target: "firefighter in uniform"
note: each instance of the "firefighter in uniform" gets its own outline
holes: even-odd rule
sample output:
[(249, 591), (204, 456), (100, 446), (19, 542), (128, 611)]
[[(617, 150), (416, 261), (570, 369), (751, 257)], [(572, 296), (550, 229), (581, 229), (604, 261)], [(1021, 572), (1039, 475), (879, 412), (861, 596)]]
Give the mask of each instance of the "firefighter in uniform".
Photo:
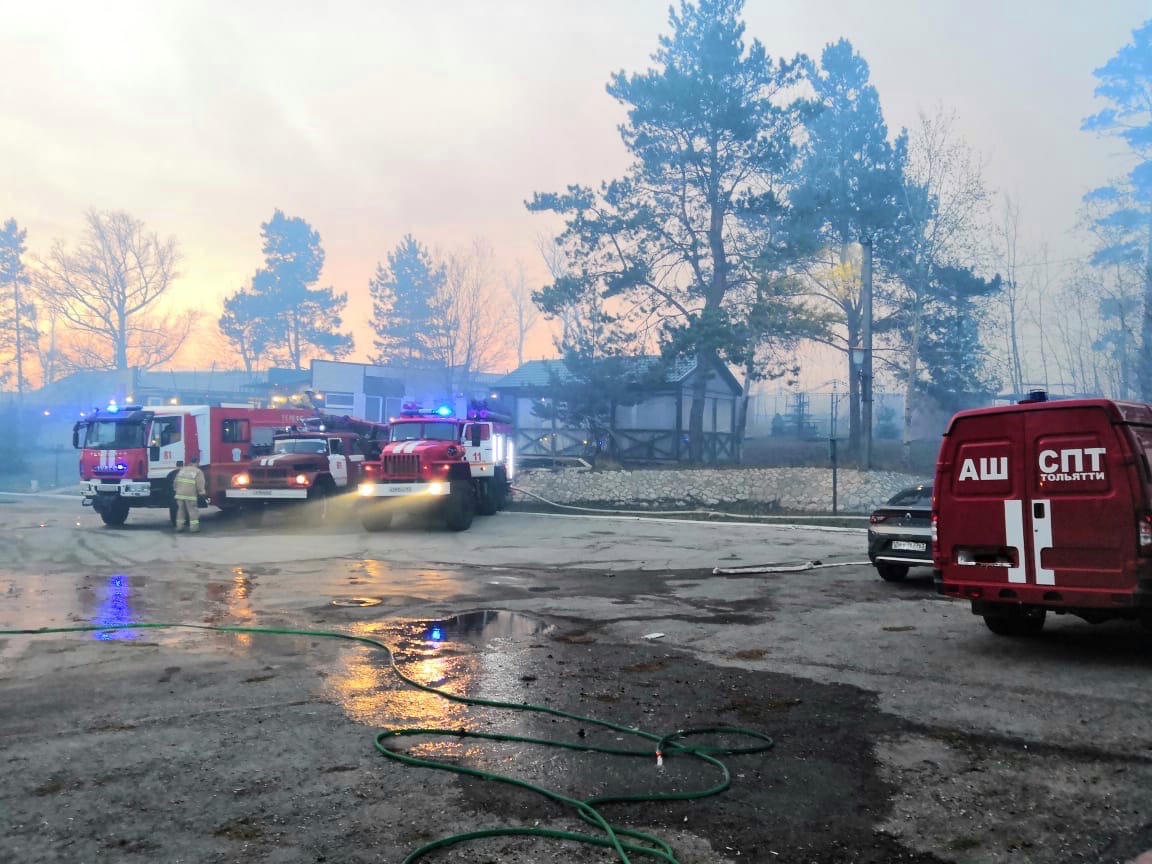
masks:
[(176, 524), (175, 531), (182, 532), (186, 528), (192, 533), (197, 533), (200, 529), (198, 506), (199, 500), (206, 492), (204, 475), (198, 465), (199, 455), (194, 453), (189, 455), (187, 464), (183, 465), (174, 477), (174, 495), (177, 505)]

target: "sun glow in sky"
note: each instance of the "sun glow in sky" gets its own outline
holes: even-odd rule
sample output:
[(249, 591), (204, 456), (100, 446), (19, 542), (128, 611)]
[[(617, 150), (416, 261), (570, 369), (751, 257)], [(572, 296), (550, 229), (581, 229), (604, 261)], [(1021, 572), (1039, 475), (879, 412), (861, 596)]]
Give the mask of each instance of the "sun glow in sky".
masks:
[[(30, 253), (44, 253), (55, 238), (73, 240), (88, 208), (124, 209), (180, 242), (184, 260), (173, 304), (202, 309), (209, 324), (218, 318), (222, 299), (239, 288), (261, 263), (259, 227), (277, 207), (308, 220), (320, 233), (328, 257), (323, 280), (351, 297), (345, 320), (357, 336), (356, 360), (370, 353), (368, 283), (378, 263), (409, 233), (430, 246), (449, 250), (485, 236), (507, 270), (523, 261), (533, 286), (546, 280), (536, 243), (557, 226), (522, 206), (532, 193), (619, 176), (627, 161), (615, 127), (624, 115), (603, 88), (613, 70), (642, 70), (666, 27), (668, 0), (447, 0), (425, 4), (384, 0), (337, 2), (0, 2), (0, 220), (14, 218), (27, 230)], [(926, 4), (915, 0), (747, 0), (747, 36), (761, 39), (772, 55), (818, 54), (825, 43), (846, 36), (869, 62), (891, 129), (913, 125), (919, 108), (956, 110), (958, 129), (985, 160), (988, 185), (1019, 200), (1025, 242), (1047, 242), (1055, 258), (1084, 254), (1075, 230), (1080, 196), (1125, 169), (1119, 146), (1079, 131), (1081, 119), (1094, 111), (1092, 71), (1114, 54), (1149, 13), (1145, 0), (1090, 4), (1074, 0)], [(202, 341), (177, 359), (182, 366), (208, 365)], [(532, 340), (530, 356), (550, 354), (551, 338), (542, 325)]]

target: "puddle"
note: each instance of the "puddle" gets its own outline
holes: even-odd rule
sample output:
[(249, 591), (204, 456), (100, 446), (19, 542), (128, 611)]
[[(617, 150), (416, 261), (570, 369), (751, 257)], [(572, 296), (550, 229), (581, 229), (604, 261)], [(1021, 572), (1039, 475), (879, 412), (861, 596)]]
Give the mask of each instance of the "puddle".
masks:
[(425, 639), (432, 643), (462, 641), (474, 644), (483, 644), (496, 639), (522, 640), (544, 633), (550, 627), (540, 620), (519, 613), (497, 610), (483, 610), (459, 615), (439, 621), (428, 622), (425, 627)]
[[(349, 628), (354, 634), (370, 637), (392, 647), (400, 670), (417, 682), (450, 693), (513, 702), (523, 701), (526, 671), (524, 649), (536, 638), (552, 630), (551, 625), (527, 615), (499, 610), (482, 610), (441, 619), (356, 623)], [(447, 728), (467, 724), (468, 707), (407, 685), (391, 673), (385, 652), (364, 648), (343, 653), (323, 684), (328, 696), (340, 704), (351, 719), (377, 727), (416, 726)], [(464, 756), (471, 746), (454, 741), (433, 740), (412, 746), (412, 754), (448, 758)]]

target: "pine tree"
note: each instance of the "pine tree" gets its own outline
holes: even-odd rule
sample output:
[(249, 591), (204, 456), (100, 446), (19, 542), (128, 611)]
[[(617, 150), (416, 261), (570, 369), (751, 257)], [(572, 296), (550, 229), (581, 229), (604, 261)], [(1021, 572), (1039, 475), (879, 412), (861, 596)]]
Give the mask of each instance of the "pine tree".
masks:
[(8, 219), (0, 229), (0, 313), (0, 351), (11, 358), (11, 366), (7, 366), (3, 376), (12, 378), (17, 393), (23, 394), (27, 385), (27, 375), (24, 363), (25, 357), (34, 351), (39, 336), (35, 322), (36, 311), (28, 290), (28, 278), (22, 259), (25, 249), (26, 231), (19, 228), (14, 219)]
[(337, 358), (348, 355), (354, 346), (351, 335), (340, 332), (341, 314), (347, 303), (347, 294), (336, 294), (332, 287), (316, 288), (326, 258), (319, 235), (305, 219), (287, 216), (277, 208), (272, 218), (261, 226), (265, 264), (253, 277), (251, 289), (242, 288), (225, 302), (225, 312), (220, 321), (221, 330), (238, 348), (242, 356), (262, 346), (269, 358), (295, 369), (302, 369), (305, 359), (314, 355)]
[(388, 256), (388, 267), (378, 265), (375, 275), (369, 284), (373, 305), (373, 323), (375, 356), (372, 362), (384, 365), (396, 363), (411, 366), (438, 365), (435, 348), (439, 341), (434, 331), (440, 318), (438, 314), (446, 274), (443, 265), (434, 263), (428, 251), (410, 235), (406, 235), (397, 247)]
[(1084, 121), (1082, 129), (1120, 138), (1131, 150), (1135, 163), (1126, 176), (1087, 195), (1085, 199), (1105, 212), (1095, 220), (1108, 240), (1097, 248), (1093, 260), (1098, 265), (1135, 267), (1141, 271), (1144, 277), (1140, 361), (1137, 370), (1142, 400), (1152, 401), (1152, 19), (1133, 32), (1133, 40), (1093, 74), (1099, 82), (1094, 95), (1110, 103), (1108, 107)]

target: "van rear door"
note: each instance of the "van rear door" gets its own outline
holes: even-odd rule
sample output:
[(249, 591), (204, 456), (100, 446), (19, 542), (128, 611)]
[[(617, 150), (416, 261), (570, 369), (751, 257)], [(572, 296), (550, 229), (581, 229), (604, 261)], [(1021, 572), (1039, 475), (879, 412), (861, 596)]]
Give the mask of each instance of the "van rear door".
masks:
[(944, 579), (995, 585), (1024, 580), (1025, 542), (1023, 531), (1022, 502), (1025, 485), (1025, 466), (1022, 445), (1025, 419), (1019, 411), (973, 413), (955, 417), (944, 443), (934, 493), (937, 499), (938, 531), (937, 565), (944, 571)]
[(1137, 548), (1133, 482), (1138, 481), (1126, 427), (1113, 423), (1113, 417), (1104, 404), (1026, 412), (1024, 422), (1028, 464), (1026, 491), (1026, 530), (1031, 547), (1029, 554), (1029, 583), (1061, 589), (1130, 590), (1128, 572)]

